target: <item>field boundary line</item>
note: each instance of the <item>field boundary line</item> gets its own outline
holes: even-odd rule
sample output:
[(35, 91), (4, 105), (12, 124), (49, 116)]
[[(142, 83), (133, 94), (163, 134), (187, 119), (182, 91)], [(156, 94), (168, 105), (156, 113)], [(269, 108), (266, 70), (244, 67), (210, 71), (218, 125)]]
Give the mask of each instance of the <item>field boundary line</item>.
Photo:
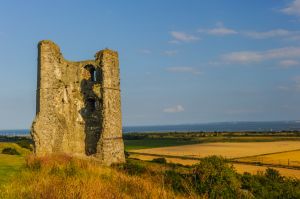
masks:
[[(272, 164), (256, 162), (245, 162), (232, 159), (228, 158), (228, 159), (226, 158), (227, 161), (234, 164), (240, 164), (256, 166), (274, 167), (277, 168), (283, 168), (295, 170), (300, 170), (300, 166), (292, 166), (276, 164)], [(203, 157), (201, 158), (192, 157), (184, 156), (164, 155), (154, 154), (149, 153), (131, 152), (129, 152), (129, 154), (146, 155), (157, 157), (172, 158), (176, 158), (190, 160), (199, 160), (203, 159)], [(300, 151), (300, 149), (295, 150), (285, 151), (286, 152)], [(279, 152), (275, 153), (269, 153), (272, 154), (285, 153), (283, 152)], [(252, 156), (251, 156), (249, 157), (254, 157)]]
[(229, 161), (234, 164), (247, 165), (257, 166), (268, 167), (282, 168), (294, 170), (300, 170), (300, 166), (291, 166), (276, 164), (259, 163), (255, 162), (249, 162), (235, 161), (231, 161), (233, 160)]
[[(178, 158), (185, 159), (200, 160), (204, 158), (202, 157), (203, 158), (198, 157), (182, 156), (169, 155), (155, 154), (150, 153), (136, 152), (128, 151), (128, 153), (132, 154), (147, 155), (161, 157)], [(245, 156), (233, 158), (225, 158), (231, 161), (239, 161), (236, 159), (246, 158), (250, 158), (262, 156), (278, 154), (283, 153), (289, 152), (300, 151), (300, 149), (295, 149), (297, 150), (292, 150), (277, 152), (261, 154), (257, 155), (249, 156)]]
[(158, 157), (174, 158), (186, 159), (195, 160), (201, 160), (202, 158), (191, 157), (185, 156), (181, 156), (167, 155), (153, 154), (149, 153), (135, 152), (129, 152), (129, 154), (145, 155), (153, 156)]
[(300, 149), (294, 149), (296, 150), (291, 150), (276, 152), (261, 154), (249, 156), (245, 156), (233, 158), (230, 159), (234, 161), (236, 161), (234, 160), (245, 158), (253, 158), (263, 156), (272, 155), (284, 153), (289, 152), (293, 152), (300, 151)]

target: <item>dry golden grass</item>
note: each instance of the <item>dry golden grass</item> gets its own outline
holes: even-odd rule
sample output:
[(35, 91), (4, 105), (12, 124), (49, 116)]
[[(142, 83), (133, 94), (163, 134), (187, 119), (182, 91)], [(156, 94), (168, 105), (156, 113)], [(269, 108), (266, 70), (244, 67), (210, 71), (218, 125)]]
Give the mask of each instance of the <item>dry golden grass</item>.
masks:
[(296, 150), (298, 151), (279, 152), (281, 153), (269, 154), (263, 155), (250, 157), (246, 157), (237, 159), (238, 161), (247, 162), (258, 162), (266, 164), (272, 164), (288, 166), (300, 166), (300, 150)]
[(197, 157), (201, 158), (203, 157), (215, 155), (222, 156), (228, 158), (236, 158), (241, 157), (258, 155), (263, 154), (280, 152), (300, 149), (300, 141), (279, 141), (275, 142), (263, 142), (231, 143), (233, 142), (227, 143), (209, 143), (188, 145), (167, 147), (153, 148), (148, 149), (132, 150), (134, 152), (151, 154), (164, 155), (176, 156)]
[(27, 160), (27, 168), (25, 169), (8, 184), (3, 185), (0, 189), (0, 198), (9, 198), (13, 199), (24, 198), (38, 198), (49, 199), (72, 198), (92, 199), (97, 198), (184, 198), (184, 197), (174, 193), (168, 187), (160, 186), (163, 184), (161, 179), (154, 176), (147, 176), (147, 178), (143, 178), (142, 176), (130, 176), (125, 173), (109, 167), (100, 166), (96, 162), (74, 159), (64, 155), (57, 156), (54, 156), (41, 158), (29, 157)]

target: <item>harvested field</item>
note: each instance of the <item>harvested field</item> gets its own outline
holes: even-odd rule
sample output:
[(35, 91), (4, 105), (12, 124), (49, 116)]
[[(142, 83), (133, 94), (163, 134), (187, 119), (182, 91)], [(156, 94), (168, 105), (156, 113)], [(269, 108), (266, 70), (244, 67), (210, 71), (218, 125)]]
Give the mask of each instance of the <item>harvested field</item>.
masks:
[[(186, 159), (178, 158), (167, 158), (169, 157), (165, 158), (166, 159), (168, 163), (178, 163), (183, 165), (187, 165), (189, 166), (195, 164), (199, 162), (199, 160)], [(150, 161), (154, 159), (155, 158), (157, 158), (157, 156), (145, 155), (136, 154), (132, 154), (131, 156), (130, 154), (130, 158), (140, 159), (141, 160)]]
[(258, 156), (248, 157), (236, 159), (237, 161), (244, 162), (260, 163), (265, 164), (270, 164), (288, 166), (295, 166), (299, 167), (300, 165), (300, 150), (297, 150), (295, 151), (281, 152), (273, 154), (260, 155)]
[(175, 146), (155, 148), (148, 149), (132, 150), (132, 152), (161, 155), (179, 156), (186, 157), (195, 157), (200, 158), (213, 155), (218, 155), (223, 156), (227, 158), (235, 158), (260, 155), (264, 154), (282, 152), (287, 151), (296, 150), (300, 149), (300, 141), (278, 141), (274, 142), (257, 142), (235, 143), (234, 142), (228, 143), (221, 143), (223, 142), (215, 143), (193, 144), (191, 145)]
[(253, 174), (258, 174), (256, 173), (260, 171), (264, 171), (268, 168), (272, 168), (275, 169), (279, 171), (281, 175), (288, 177), (291, 177), (300, 179), (300, 170), (289, 169), (285, 168), (270, 167), (262, 166), (251, 165), (243, 164), (233, 164), (237, 172), (243, 174), (241, 173), (247, 172)]
[[(257, 174), (258, 172), (262, 172), (266, 170), (269, 167), (264, 166), (260, 166), (243, 164), (233, 164), (234, 167), (238, 173), (242, 174), (245, 172), (247, 172), (253, 174)], [(288, 177), (291, 177), (300, 179), (300, 170), (297, 170), (284, 168), (270, 167), (279, 171), (281, 175)], [(184, 165), (190, 166), (199, 162), (199, 160), (184, 159), (178, 158), (166, 158), (167, 162), (170, 163), (178, 163)], [(157, 156), (145, 155), (133, 154), (129, 156), (131, 157), (129, 158), (135, 158), (137, 159), (149, 161), (155, 159), (153, 158), (157, 158)]]

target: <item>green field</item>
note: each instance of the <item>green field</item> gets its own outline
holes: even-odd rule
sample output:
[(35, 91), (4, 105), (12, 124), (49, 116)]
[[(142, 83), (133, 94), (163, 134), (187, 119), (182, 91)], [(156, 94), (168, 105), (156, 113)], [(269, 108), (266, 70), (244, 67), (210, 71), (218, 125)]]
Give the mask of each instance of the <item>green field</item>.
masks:
[(145, 138), (147, 139), (126, 140), (124, 140), (125, 150), (143, 149), (148, 148), (152, 148), (168, 146), (174, 146), (183, 145), (194, 144), (199, 143), (199, 141), (193, 140), (184, 140), (178, 139), (166, 138), (158, 139), (160, 138), (155, 139), (151, 139)]
[(19, 155), (10, 155), (2, 154), (0, 153), (0, 185), (8, 181), (10, 178), (12, 176), (21, 169), (25, 162), (25, 156), (29, 154), (30, 152), (29, 150), (22, 148), (18, 145), (14, 143), (10, 143), (0, 142), (0, 151), (1, 153), (4, 147), (5, 148), (7, 147), (14, 148), (21, 154)]
[(8, 181), (11, 176), (21, 169), (21, 168), (25, 161), (24, 162), (24, 157), (15, 155), (8, 155), (0, 154), (0, 185)]
[(278, 133), (266, 132), (253, 133), (247, 132), (237, 132), (231, 133), (227, 132), (219, 133), (215, 132), (207, 133), (200, 132), (180, 133), (173, 132), (175, 133), (128, 133), (123, 135), (124, 138), (125, 150), (131, 150), (140, 149), (161, 147), (174, 146), (194, 144), (202, 143), (217, 142), (261, 142), (284, 141), (289, 141), (291, 140), (296, 141), (300, 141), (300, 136), (299, 132), (276, 132)]

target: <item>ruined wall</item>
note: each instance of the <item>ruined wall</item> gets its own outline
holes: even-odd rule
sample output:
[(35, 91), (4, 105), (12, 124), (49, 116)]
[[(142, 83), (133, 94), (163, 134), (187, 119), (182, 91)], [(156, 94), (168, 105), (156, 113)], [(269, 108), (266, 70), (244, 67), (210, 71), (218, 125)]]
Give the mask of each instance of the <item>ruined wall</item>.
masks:
[(110, 164), (116, 162), (125, 162), (122, 136), (121, 107), (120, 94), (120, 82), (118, 56), (116, 52), (106, 49), (98, 52), (95, 56), (95, 60), (82, 61), (78, 62), (71, 62), (64, 59), (58, 46), (50, 41), (41, 41), (38, 46), (39, 53), (38, 58), (37, 107), (36, 119), (33, 123), (31, 132), (35, 145), (35, 154), (42, 155), (54, 153), (64, 153), (82, 156), (94, 156), (106, 164)]

